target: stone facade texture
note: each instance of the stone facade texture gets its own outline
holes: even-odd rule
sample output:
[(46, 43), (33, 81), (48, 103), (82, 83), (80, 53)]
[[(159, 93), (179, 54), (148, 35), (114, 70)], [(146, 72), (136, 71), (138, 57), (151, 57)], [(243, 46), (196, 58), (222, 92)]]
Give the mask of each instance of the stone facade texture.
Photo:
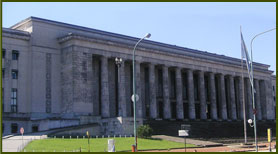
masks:
[[(132, 49), (139, 39), (132, 37), (58, 22), (34, 17), (30, 17), (9, 28), (3, 28), (2, 37), (3, 42), (2, 53), (5, 49), (5, 57), (2, 57), (2, 70), (4, 74), (2, 82), (3, 92), (3, 119), (4, 135), (11, 134), (12, 126), (16, 124), (18, 128), (25, 127), (26, 132), (39, 131), (63, 127), (90, 124), (97, 124), (98, 130), (97, 135), (111, 135), (115, 134), (126, 135), (133, 134), (133, 103), (131, 99), (133, 92), (133, 84)], [(245, 110), (247, 118), (252, 118), (254, 111), (252, 107), (252, 95), (250, 82), (245, 68), (242, 75), (240, 59), (233, 58), (192, 49), (175, 46), (152, 41), (145, 40), (136, 48), (135, 65), (136, 93), (140, 98), (136, 103), (136, 115), (138, 125), (142, 125), (145, 119), (164, 120), (195, 121), (199, 120), (208, 121), (239, 121), (243, 120)], [(276, 114), (276, 78), (269, 69), (269, 65), (254, 62), (254, 76), (256, 112), (257, 119), (262, 121), (270, 120), (274, 122)], [(119, 67), (115, 62), (115, 57), (124, 59)], [(19, 52), (17, 60), (12, 58), (15, 51)], [(18, 71), (17, 78), (13, 78), (12, 72)], [(12, 93), (15, 89), (17, 93)]]

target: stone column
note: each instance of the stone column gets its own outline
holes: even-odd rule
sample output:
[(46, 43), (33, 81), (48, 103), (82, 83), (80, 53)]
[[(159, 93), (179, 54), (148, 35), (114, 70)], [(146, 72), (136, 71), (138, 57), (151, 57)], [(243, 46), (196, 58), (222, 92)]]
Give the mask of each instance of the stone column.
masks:
[(171, 109), (169, 95), (169, 78), (168, 67), (166, 66), (164, 66), (162, 67), (163, 71), (163, 118), (166, 119), (170, 119), (171, 117)]
[(141, 96), (142, 110), (142, 114), (143, 118), (146, 118), (146, 110), (147, 102), (145, 98), (146, 98), (146, 92), (145, 94), (146, 88), (145, 84), (146, 86), (145, 72), (146, 74), (145, 70), (145, 66), (141, 66), (140, 69), (141, 69), (140, 72), (140, 79), (141, 83), (140, 81), (141, 89)]
[(210, 96), (211, 112), (210, 110), (211, 117), (213, 120), (217, 120), (218, 119), (217, 114), (216, 96), (215, 78), (214, 73), (209, 73), (209, 86)]
[(265, 80), (266, 101), (267, 118), (267, 120), (274, 120), (275, 118), (274, 107), (273, 102), (275, 102), (271, 99), (273, 99), (272, 93), (272, 89), (271, 82), (268, 78), (267, 80)]
[(253, 112), (252, 99), (251, 84), (249, 78), (247, 78), (245, 79), (246, 85), (246, 90), (247, 94), (246, 92), (247, 96), (246, 94), (247, 102), (246, 100), (247, 104), (247, 108), (246, 112), (247, 110), (248, 119), (253, 119)]
[(235, 99), (235, 92), (234, 81), (234, 77), (232, 76), (227, 77), (229, 78), (229, 83), (230, 87), (229, 85), (230, 91), (229, 101), (230, 99), (229, 103), (230, 101), (230, 112), (231, 116), (229, 117), (233, 120), (236, 120), (237, 118), (236, 108)]
[(221, 116), (222, 120), (227, 120), (227, 108), (226, 104), (227, 106), (226, 99), (225, 88), (225, 84), (224, 75), (222, 74), (220, 74), (220, 84), (221, 90), (220, 88), (221, 100)]
[(180, 68), (176, 68), (175, 70), (176, 76), (176, 100), (177, 104), (176, 102), (177, 119), (183, 119), (184, 117), (183, 108), (183, 104), (182, 89), (182, 83), (181, 70)]
[(189, 119), (196, 119), (195, 107), (194, 92), (194, 87), (193, 72), (192, 70), (187, 70), (187, 79), (188, 91), (188, 95), (189, 111)]
[(157, 118), (157, 105), (156, 96), (155, 75), (155, 69), (154, 64), (149, 64), (149, 80), (150, 90), (149, 88), (150, 92), (150, 98), (149, 96), (150, 102), (150, 117), (153, 119)]
[(204, 72), (203, 71), (199, 71), (198, 74), (198, 84), (200, 91), (199, 90), (200, 94), (199, 93), (200, 97), (200, 118), (203, 119), (207, 119), (206, 108), (207, 108), (205, 94), (204, 76)]
[(118, 73), (119, 71), (118, 87), (118, 93), (119, 109), (119, 116), (126, 117), (127, 117), (127, 109), (126, 98), (126, 94), (125, 77), (125, 61), (122, 61), (121, 66), (117, 69), (119, 69)]
[(136, 61), (135, 64), (135, 68), (136, 84), (136, 93), (139, 97), (139, 99), (136, 103), (136, 116), (139, 118), (143, 118), (142, 105), (141, 87), (141, 83), (140, 72), (141, 71), (140, 68), (140, 62)]
[[(238, 113), (239, 111), (239, 116), (241, 117), (239, 117), (242, 121), (244, 118), (244, 113), (243, 109), (244, 111), (243, 105), (247, 103), (245, 103), (244, 94), (245, 96), (244, 91), (244, 80), (242, 80), (242, 77), (239, 77), (238, 83), (239, 93), (239, 106), (240, 104), (239, 109)], [(245, 111), (246, 113), (246, 108)]]
[(103, 118), (107, 118), (110, 117), (109, 106), (109, 95), (108, 78), (108, 58), (104, 56), (102, 56), (101, 59), (101, 115)]
[(262, 119), (265, 120), (267, 119), (267, 115), (266, 102), (266, 89), (265, 82), (266, 81), (262, 80), (260, 82), (259, 80), (260, 94), (261, 109), (262, 113)]
[(93, 97), (92, 102), (93, 100), (93, 115), (95, 116), (99, 116), (100, 114), (100, 103), (99, 98), (101, 97), (99, 92), (100, 88), (100, 86), (99, 82), (101, 77), (99, 76), (100, 72), (99, 66), (100, 62), (99, 64), (99, 59), (95, 56), (93, 56), (93, 65), (92, 63), (93, 71), (92, 87), (93, 89)]
[(254, 79), (254, 83), (256, 94), (255, 92), (255, 96), (256, 108), (257, 112), (256, 116), (258, 120), (262, 120), (262, 114), (261, 107), (260, 96), (260, 92), (259, 81), (256, 79)]

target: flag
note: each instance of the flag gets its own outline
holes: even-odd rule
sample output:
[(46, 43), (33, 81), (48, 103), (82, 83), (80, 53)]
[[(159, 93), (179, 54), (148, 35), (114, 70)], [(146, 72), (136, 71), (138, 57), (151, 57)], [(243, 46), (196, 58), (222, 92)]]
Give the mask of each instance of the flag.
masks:
[(252, 64), (251, 65), (252, 61), (250, 59), (245, 43), (243, 37), (242, 32), (241, 31), (241, 49), (242, 59), (245, 58), (245, 60), (246, 64), (249, 77), (252, 88), (253, 86), (253, 79), (251, 70)]

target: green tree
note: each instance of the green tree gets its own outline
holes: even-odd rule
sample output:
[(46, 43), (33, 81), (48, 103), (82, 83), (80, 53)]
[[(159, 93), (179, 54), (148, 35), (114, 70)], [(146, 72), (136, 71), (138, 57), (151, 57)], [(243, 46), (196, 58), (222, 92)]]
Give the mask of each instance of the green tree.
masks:
[(143, 125), (139, 127), (138, 130), (138, 137), (141, 138), (151, 138), (153, 131), (153, 129), (148, 125)]

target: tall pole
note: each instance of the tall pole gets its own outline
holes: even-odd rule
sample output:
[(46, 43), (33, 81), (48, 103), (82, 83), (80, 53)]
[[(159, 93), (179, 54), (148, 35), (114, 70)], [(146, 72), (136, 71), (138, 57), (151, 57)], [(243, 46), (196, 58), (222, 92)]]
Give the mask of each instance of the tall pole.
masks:
[(133, 52), (133, 64), (132, 62), (133, 66), (133, 102), (134, 118), (134, 133), (135, 147), (135, 151), (137, 151), (137, 132), (136, 128), (137, 130), (136, 125), (136, 79), (135, 74), (136, 76), (135, 71), (136, 73), (135, 68), (135, 50), (137, 46), (143, 39), (148, 38), (152, 35), (149, 33), (147, 33), (144, 37), (139, 40), (134, 47)]
[[(242, 70), (241, 68), (242, 83), (242, 94), (243, 98), (242, 96), (243, 101), (242, 99), (243, 105), (242, 103), (243, 108), (243, 112), (244, 126), (244, 143), (247, 144), (247, 132), (246, 119), (246, 115), (245, 100), (244, 85), (243, 69), (243, 54), (241, 57), (241, 62)], [(241, 32), (241, 28), (240, 26), (240, 30)]]
[(244, 143), (247, 144), (247, 131), (246, 120), (246, 116), (245, 101), (245, 97), (244, 88), (244, 84), (243, 69), (243, 61), (241, 58), (242, 72), (242, 92), (243, 98), (242, 96), (243, 101), (242, 99), (243, 105), (242, 103), (243, 108), (243, 112), (244, 126)]
[(253, 77), (254, 79), (253, 74), (253, 62), (252, 47), (253, 42), (256, 37), (263, 34), (271, 31), (277, 29), (275, 28), (268, 30), (258, 34), (253, 37), (251, 41), (251, 80), (252, 84), (251, 82), (252, 90), (252, 96), (253, 110), (254, 126), (254, 132), (255, 142), (256, 148), (256, 152), (258, 152), (257, 134), (256, 125), (256, 111), (254, 97), (254, 82)]

